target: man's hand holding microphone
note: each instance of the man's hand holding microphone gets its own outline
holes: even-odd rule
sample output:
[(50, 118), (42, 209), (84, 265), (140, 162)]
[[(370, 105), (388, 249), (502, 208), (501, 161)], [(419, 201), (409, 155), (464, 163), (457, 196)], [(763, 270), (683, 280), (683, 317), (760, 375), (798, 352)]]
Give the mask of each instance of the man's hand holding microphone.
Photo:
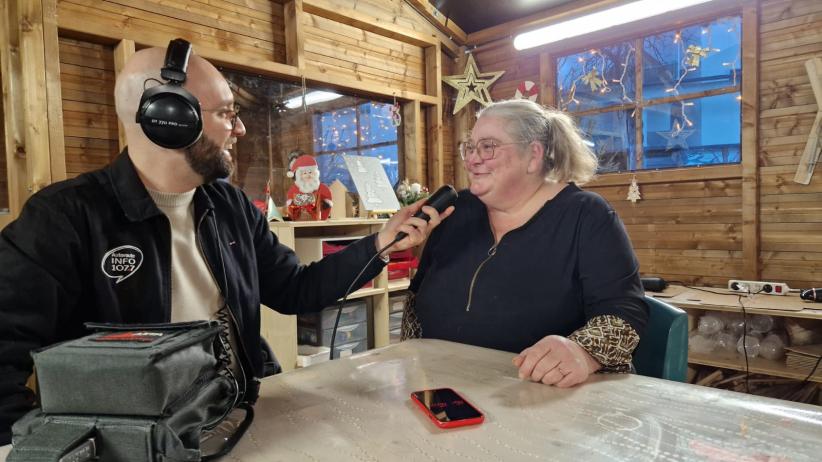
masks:
[(454, 211), (453, 203), (457, 200), (457, 191), (451, 185), (444, 185), (428, 198), (420, 200), (400, 210), (390, 219), (379, 233), (376, 242), (379, 251), (383, 249), (383, 256), (391, 252), (404, 250), (418, 245), (425, 241), (430, 232)]

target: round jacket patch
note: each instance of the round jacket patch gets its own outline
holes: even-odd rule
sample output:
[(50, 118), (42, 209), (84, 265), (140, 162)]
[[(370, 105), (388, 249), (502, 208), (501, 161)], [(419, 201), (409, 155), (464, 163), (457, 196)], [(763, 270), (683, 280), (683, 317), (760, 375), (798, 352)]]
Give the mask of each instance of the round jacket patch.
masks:
[(104, 255), (101, 264), (102, 272), (109, 278), (116, 279), (115, 283), (118, 284), (132, 275), (139, 269), (143, 261), (143, 253), (139, 248), (129, 245), (124, 245), (110, 250)]

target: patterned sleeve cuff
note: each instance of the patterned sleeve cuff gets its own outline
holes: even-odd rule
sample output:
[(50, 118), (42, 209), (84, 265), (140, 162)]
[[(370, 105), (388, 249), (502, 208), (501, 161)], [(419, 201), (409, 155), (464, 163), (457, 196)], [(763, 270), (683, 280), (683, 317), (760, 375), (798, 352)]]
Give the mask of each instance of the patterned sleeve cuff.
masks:
[(632, 371), (632, 354), (639, 342), (639, 337), (636, 331), (623, 319), (612, 315), (600, 315), (589, 320), (586, 325), (572, 333), (568, 338), (579, 345), (603, 366), (599, 372), (610, 372), (623, 373)]

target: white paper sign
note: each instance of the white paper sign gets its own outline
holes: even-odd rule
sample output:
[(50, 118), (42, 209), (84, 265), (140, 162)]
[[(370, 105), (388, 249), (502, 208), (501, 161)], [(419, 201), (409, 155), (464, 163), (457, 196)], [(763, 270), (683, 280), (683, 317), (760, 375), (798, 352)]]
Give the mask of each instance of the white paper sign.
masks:
[(361, 207), (368, 211), (395, 211), (400, 209), (400, 205), (379, 158), (373, 157), (345, 155), (344, 159), (360, 198)]

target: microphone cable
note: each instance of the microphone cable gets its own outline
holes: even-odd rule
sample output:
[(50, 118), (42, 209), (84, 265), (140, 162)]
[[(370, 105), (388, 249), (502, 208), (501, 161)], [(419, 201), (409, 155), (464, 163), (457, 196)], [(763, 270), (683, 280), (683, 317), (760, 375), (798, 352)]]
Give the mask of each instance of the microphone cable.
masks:
[[(404, 232), (402, 236), (398, 234), (393, 241), (379, 250), (368, 261), (362, 268), (353, 280), (347, 289), (344, 295), (337, 306), (337, 312), (331, 338), (330, 347), (329, 359), (334, 360), (334, 351), (337, 331), (343, 307), (354, 286), (366, 270), (377, 257), (383, 254), (386, 250), (405, 237)], [(377, 235), (374, 240), (378, 239)]]
[[(330, 348), (329, 359), (333, 359), (337, 329), (340, 321), (343, 306), (356, 283), (375, 258), (383, 254), (387, 249), (408, 236), (406, 232), (400, 231), (390, 243), (376, 252), (363, 267), (354, 279), (346, 291), (337, 308), (337, 312), (332, 334)], [(429, 197), (425, 202), (423, 206), (429, 206), (435, 209), (438, 213), (442, 213), (457, 200), (458, 194), (456, 190), (450, 185), (447, 184), (442, 186)], [(413, 216), (429, 222), (430, 217), (422, 211), (422, 205)], [(378, 244), (378, 234), (375, 239)]]

